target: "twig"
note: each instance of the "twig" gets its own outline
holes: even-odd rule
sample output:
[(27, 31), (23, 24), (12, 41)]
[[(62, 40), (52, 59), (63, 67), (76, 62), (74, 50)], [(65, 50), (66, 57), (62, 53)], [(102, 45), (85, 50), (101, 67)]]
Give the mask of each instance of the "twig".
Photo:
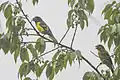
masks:
[(40, 55), (40, 57), (45, 55), (58, 49), (60, 47), (56, 47), (58, 48), (55, 48), (51, 50), (44, 53), (45, 54)]
[[(39, 34), (39, 33), (32, 24), (28, 18), (25, 14), (21, 7), (21, 6), (18, 1), (19, 0), (16, 0), (17, 3), (23, 15), (24, 17), (25, 15), (25, 17), (29, 23), (38, 35), (43, 38), (53, 43), (55, 43), (55, 42)], [(88, 60), (82, 56), (81, 56), (83, 60), (87, 62), (102, 78), (103, 76), (103, 79), (105, 80), (104, 76), (101, 75), (103, 74), (100, 74), (100, 73)], [(61, 46), (69, 49), (73, 51), (76, 51), (72, 48), (67, 46), (60, 43), (56, 43), (56, 44), (61, 45)]]
[(61, 39), (59, 43), (63, 42), (62, 41), (65, 37), (70, 29), (69, 27)]
[(75, 28), (75, 29), (72, 40), (71, 44), (71, 48), (72, 48), (75, 37), (77, 30), (77, 24)]
[(93, 55), (99, 58), (98, 55), (97, 56), (94, 52), (90, 51)]

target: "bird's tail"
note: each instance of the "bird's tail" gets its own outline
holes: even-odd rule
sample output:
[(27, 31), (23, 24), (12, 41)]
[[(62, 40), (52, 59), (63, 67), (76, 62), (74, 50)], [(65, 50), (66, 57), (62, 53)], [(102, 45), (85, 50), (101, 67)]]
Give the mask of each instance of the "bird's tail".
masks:
[(114, 73), (114, 68), (113, 64), (111, 68), (110, 68), (112, 73)]
[(50, 40), (51, 38), (54, 43), (54, 45), (55, 47), (58, 42), (56, 38), (52, 35), (53, 36), (49, 36)]

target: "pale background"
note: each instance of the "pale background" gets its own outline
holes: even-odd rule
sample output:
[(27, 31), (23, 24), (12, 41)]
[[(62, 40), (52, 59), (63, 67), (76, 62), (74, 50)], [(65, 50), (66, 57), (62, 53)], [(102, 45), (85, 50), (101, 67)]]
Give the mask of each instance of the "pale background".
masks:
[[(69, 8), (67, 4), (67, 0), (40, 0), (39, 4), (38, 5), (33, 7), (31, 1), (33, 0), (27, 0), (28, 1), (27, 3), (25, 2), (26, 0), (22, 0), (24, 1), (24, 2), (23, 6), (24, 10), (29, 16), (30, 20), (35, 15), (41, 16), (44, 20), (50, 27), (53, 33), (58, 40), (62, 37), (67, 28), (66, 24), (67, 14)], [(95, 9), (92, 15), (93, 16), (89, 16), (89, 24), (88, 28), (85, 28), (82, 32), (81, 29), (78, 29), (78, 30), (75, 40), (73, 49), (79, 49), (85, 57), (86, 58), (93, 64), (96, 66), (99, 64), (99, 59), (94, 56), (94, 55), (89, 52), (92, 51), (96, 53), (95, 46), (96, 44), (100, 43), (99, 41), (99, 37), (97, 34), (98, 30), (100, 27), (100, 26), (104, 24), (103, 18), (102, 17), (100, 13), (103, 8), (103, 6), (109, 2), (111, 1), (109, 0), (95, 0)], [(19, 59), (17, 64), (14, 63), (14, 59), (12, 55), (10, 54), (4, 55), (3, 51), (0, 51), (0, 79), (3, 80), (18, 80), (18, 75), (17, 75), (20, 63), (19, 61)], [(93, 69), (87, 64), (83, 61), (82, 60), (80, 67), (80, 69), (77, 62), (72, 65), (72, 67), (70, 67), (68, 66), (66, 70), (64, 70), (57, 75), (55, 76), (55, 80), (78, 80), (82, 79), (83, 74), (88, 71), (92, 71)], [(0, 32), (6, 31), (5, 30), (4, 28), (5, 24), (5, 20), (2, 13), (0, 13)], [(64, 41), (64, 43), (68, 45), (72, 35), (73, 30), (71, 30), (67, 36)], [(47, 80), (45, 75), (44, 73), (40, 79), (41, 80)], [(0, 0), (0, 4), (5, 1), (8, 1), (6, 0)], [(15, 2), (15, 0), (8, 0), (11, 1)]]

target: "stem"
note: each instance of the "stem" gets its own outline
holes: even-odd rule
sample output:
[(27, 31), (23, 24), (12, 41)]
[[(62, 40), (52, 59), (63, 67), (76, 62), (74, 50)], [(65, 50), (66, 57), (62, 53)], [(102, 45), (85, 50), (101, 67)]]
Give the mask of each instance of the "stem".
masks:
[(61, 39), (59, 43), (63, 42), (62, 41), (65, 37), (70, 29), (69, 27)]
[(77, 25), (76, 25), (74, 33), (71, 44), (71, 48), (72, 48), (74, 41), (77, 30)]

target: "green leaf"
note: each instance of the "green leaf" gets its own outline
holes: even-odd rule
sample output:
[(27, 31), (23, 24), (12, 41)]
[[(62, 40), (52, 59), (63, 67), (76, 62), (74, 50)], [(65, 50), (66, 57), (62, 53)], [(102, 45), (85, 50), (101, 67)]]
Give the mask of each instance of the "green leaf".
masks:
[(7, 1), (3, 3), (0, 5), (0, 11), (3, 10), (4, 12), (4, 9), (9, 2), (10, 1)]
[(33, 57), (37, 57), (37, 55), (38, 55), (36, 50), (33, 46), (32, 44), (29, 44), (27, 47), (30, 51), (31, 52)]
[(52, 73), (52, 67), (49, 63), (46, 69), (46, 77), (49, 78)]
[(110, 9), (106, 11), (108, 12), (105, 13), (104, 19), (109, 19), (112, 13), (112, 8), (108, 8)]
[(3, 48), (4, 53), (7, 54), (10, 49), (10, 42), (6, 34), (5, 36), (4, 34), (3, 39), (2, 37), (0, 43), (2, 50)]
[(102, 14), (107, 12), (112, 6), (112, 4), (107, 4), (104, 9), (103, 8)]
[(71, 0), (68, 0), (68, 6), (71, 2)]
[(70, 5), (72, 9), (74, 5), (76, 0), (71, 0)]
[(64, 61), (63, 64), (64, 62), (63, 66), (66, 70), (68, 60), (67, 56), (64, 57)]
[(52, 61), (56, 60), (61, 51), (59, 49), (52, 58)]
[(70, 65), (71, 67), (72, 63), (71, 54), (70, 53), (66, 53), (66, 55)]
[(43, 71), (47, 65), (47, 63), (50, 61), (45, 61), (45, 63), (41, 66), (40, 70), (41, 68), (39, 75), (40, 73), (40, 77)]
[(78, 0), (78, 5), (81, 7), (79, 8), (85, 9), (86, 5), (86, 0)]
[(113, 80), (119, 80), (120, 78), (120, 71), (119, 67), (117, 67), (114, 72)]
[(83, 77), (83, 80), (102, 80), (98, 78), (99, 76), (94, 72), (86, 72)]
[(73, 22), (72, 16), (75, 11), (75, 9), (74, 11), (73, 9), (69, 11), (68, 14), (67, 25), (69, 29), (73, 24), (74, 20)]
[(37, 52), (43, 53), (45, 51), (46, 47), (46, 46), (45, 42), (43, 38), (38, 38), (36, 42), (35, 49), (39, 51)]
[(6, 28), (11, 29), (9, 28), (13, 26), (12, 25), (13, 17), (12, 16), (8, 18), (7, 19), (6, 24)]
[(30, 67), (29, 63), (24, 63), (26, 62), (22, 63), (19, 69), (20, 78), (23, 78), (21, 77), (25, 76), (30, 73), (31, 70)]
[(10, 4), (6, 7), (6, 8), (4, 12), (4, 17), (5, 15), (6, 19), (12, 16), (12, 8)]
[(114, 51), (115, 57), (115, 64), (116, 62), (119, 66), (120, 64), (120, 43), (115, 49), (115, 53)]
[(33, 5), (38, 4), (39, 0), (32, 0)]
[(40, 77), (41, 73), (41, 66), (40, 68), (39, 64), (36, 63), (35, 66), (36, 76), (39, 77)]
[(24, 80), (32, 80), (30, 77), (26, 77)]
[(82, 19), (80, 22), (80, 26), (83, 31), (84, 28), (84, 21)]
[(80, 51), (78, 50), (74, 51), (76, 52), (77, 58), (79, 65), (80, 67), (80, 61), (82, 60), (82, 56)]
[(86, 7), (89, 13), (93, 13), (94, 7), (94, 0), (87, 0), (88, 2), (87, 3), (87, 7)]
[(49, 78), (49, 80), (53, 80), (54, 76), (54, 68), (52, 66), (52, 72)]
[(83, 26), (81, 27), (83, 30), (84, 27), (84, 23), (83, 22), (85, 19), (86, 25), (87, 27), (88, 25), (88, 18), (84, 11), (85, 10), (78, 10), (79, 15), (78, 15), (80, 20), (80, 24)]
[(20, 48), (18, 47), (15, 51), (14, 56), (15, 64), (17, 61), (17, 59), (20, 53)]
[(26, 48), (21, 48), (20, 53), (20, 58), (22, 62), (26, 61), (24, 60), (29, 61), (29, 56), (28, 52)]
[(114, 40), (113, 36), (111, 36), (108, 41), (108, 46), (109, 50), (110, 50), (112, 43), (113, 45), (113, 40)]

